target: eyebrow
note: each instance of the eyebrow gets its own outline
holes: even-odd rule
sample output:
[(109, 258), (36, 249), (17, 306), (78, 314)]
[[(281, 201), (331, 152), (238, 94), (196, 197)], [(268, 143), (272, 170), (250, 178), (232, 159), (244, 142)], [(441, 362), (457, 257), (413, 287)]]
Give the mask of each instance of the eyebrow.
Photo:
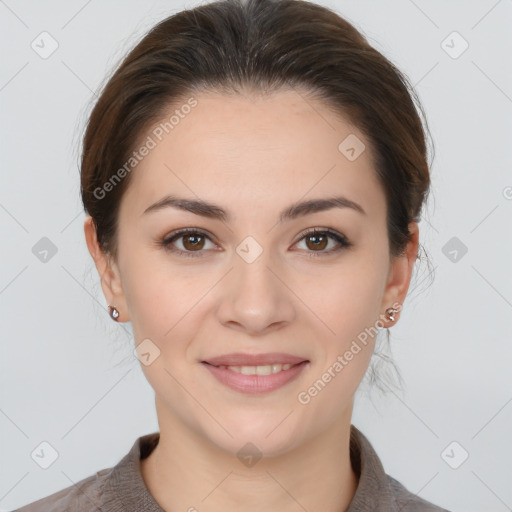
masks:
[[(197, 215), (226, 222), (231, 220), (231, 214), (218, 205), (201, 200), (182, 198), (170, 195), (168, 195), (146, 208), (142, 215), (162, 210), (170, 207), (193, 213)], [(314, 199), (296, 203), (293, 204), (282, 211), (279, 217), (280, 223), (298, 218), (303, 216), (328, 210), (335, 208), (350, 208), (366, 216), (365, 210), (357, 203), (342, 196), (337, 197)]]

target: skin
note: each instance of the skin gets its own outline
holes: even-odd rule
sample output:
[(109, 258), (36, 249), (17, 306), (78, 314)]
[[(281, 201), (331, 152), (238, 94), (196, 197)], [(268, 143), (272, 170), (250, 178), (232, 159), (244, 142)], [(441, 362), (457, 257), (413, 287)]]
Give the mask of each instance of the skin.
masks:
[[(223, 95), (211, 92), (194, 95), (199, 104), (136, 167), (120, 206), (117, 262), (100, 250), (90, 217), (84, 223), (86, 241), (97, 268), (107, 303), (118, 307), (121, 322), (131, 321), (136, 345), (148, 337), (160, 350), (160, 356), (142, 370), (154, 389), (161, 442), (140, 467), (147, 487), (161, 507), (167, 510), (235, 511), (298, 510), (338, 512), (347, 509), (359, 483), (350, 463), (349, 440), (354, 394), (368, 367), (375, 340), (370, 337), (366, 346), (306, 406), (298, 402), (298, 393), (307, 389), (347, 350), (360, 332), (382, 320), (381, 327), (389, 327), (397, 321), (384, 320), (385, 309), (405, 300), (418, 248), (418, 224), (410, 223), (412, 238), (403, 256), (390, 260), (386, 223), (385, 194), (375, 175), (370, 144), (359, 130), (318, 100), (304, 98), (292, 89), (266, 95)], [(250, 396), (230, 389), (217, 381), (199, 361), (231, 352), (259, 353), (282, 352), (300, 356), (311, 361), (296, 380), (271, 393)], [(144, 209), (169, 193), (215, 203), (232, 213), (233, 219), (226, 223), (170, 207), (144, 216)], [(331, 209), (278, 224), (278, 213), (296, 201), (333, 196), (334, 191), (362, 205), (365, 215), (349, 208)], [(202, 257), (186, 257), (166, 251), (158, 242), (186, 227), (202, 229), (212, 236), (198, 240)], [(331, 253), (339, 245), (333, 238), (316, 248), (313, 240), (299, 236), (303, 230), (328, 227), (346, 236), (353, 245)], [(355, 161), (349, 161), (337, 147), (351, 133), (366, 144), (366, 149)], [(248, 235), (254, 238), (264, 250), (256, 260), (248, 264), (235, 250)], [(250, 468), (241, 463), (236, 454), (248, 441), (257, 446), (264, 456)], [(174, 241), (175, 248), (194, 252), (193, 241), (185, 236)]]

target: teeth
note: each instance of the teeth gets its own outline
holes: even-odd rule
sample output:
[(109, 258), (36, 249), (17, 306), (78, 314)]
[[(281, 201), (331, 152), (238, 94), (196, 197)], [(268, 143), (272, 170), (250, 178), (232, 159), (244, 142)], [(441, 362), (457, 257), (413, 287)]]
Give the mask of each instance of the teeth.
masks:
[(271, 364), (273, 365), (255, 366), (220, 366), (220, 368), (226, 368), (233, 371), (247, 375), (268, 375), (272, 374), (277, 373), (283, 370), (287, 370), (293, 366), (292, 364)]

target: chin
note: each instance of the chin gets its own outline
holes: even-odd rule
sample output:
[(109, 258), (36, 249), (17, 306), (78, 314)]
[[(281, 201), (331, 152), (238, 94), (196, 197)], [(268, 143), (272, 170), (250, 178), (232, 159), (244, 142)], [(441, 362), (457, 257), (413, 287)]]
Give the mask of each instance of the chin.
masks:
[[(219, 421), (231, 435), (227, 434), (223, 429), (218, 429), (214, 432), (204, 432), (210, 442), (229, 454), (238, 458), (248, 455), (256, 457), (275, 457), (286, 453), (294, 449), (300, 442), (299, 427), (295, 428), (290, 419), (283, 421), (285, 415), (282, 410), (277, 414), (267, 414), (267, 421), (262, 421), (261, 415), (251, 414), (243, 414), (237, 418), (232, 418), (228, 421)], [(255, 421), (251, 421), (251, 416), (255, 416)]]

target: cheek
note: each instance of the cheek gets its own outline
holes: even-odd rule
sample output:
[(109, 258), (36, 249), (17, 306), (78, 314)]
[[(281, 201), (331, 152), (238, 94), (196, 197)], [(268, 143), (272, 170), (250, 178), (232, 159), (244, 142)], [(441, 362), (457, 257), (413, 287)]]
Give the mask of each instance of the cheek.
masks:
[(180, 347), (175, 340), (193, 338), (194, 334), (194, 325), (190, 323), (195, 313), (193, 305), (197, 305), (198, 299), (191, 298), (192, 293), (189, 289), (187, 294), (181, 293), (179, 286), (176, 279), (171, 280), (167, 286), (164, 280), (160, 279), (157, 281), (145, 280), (136, 291), (130, 303), (133, 314), (131, 321), (136, 342), (138, 343), (145, 338), (151, 338), (165, 353), (179, 351)]
[(378, 276), (369, 272), (364, 275), (356, 273), (338, 280), (332, 280), (324, 289), (323, 301), (316, 302), (317, 310), (324, 323), (321, 330), (322, 335), (315, 338), (318, 344), (316, 353), (318, 358), (297, 400), (309, 419), (316, 418), (309, 428), (318, 428), (318, 425), (328, 425), (350, 405), (354, 394), (368, 368), (374, 349), (376, 337), (379, 331), (378, 326), (381, 287)]
[(354, 265), (341, 272), (326, 282), (322, 293), (317, 296), (311, 308), (321, 320), (319, 330), (322, 334), (316, 338), (318, 343), (316, 352), (318, 359), (308, 383), (309, 389), (304, 389), (304, 402), (312, 404), (306, 408), (314, 411), (326, 421), (331, 419), (348, 405), (367, 370), (375, 345), (376, 337), (379, 331), (379, 313), (382, 291), (383, 267), (373, 264), (361, 257)]
[(165, 339), (164, 334), (173, 326), (173, 312), (176, 311), (176, 300), (173, 295), (166, 292), (164, 284), (162, 280), (155, 280), (153, 275), (144, 271), (135, 271), (130, 273), (129, 283), (125, 288), (126, 296), (130, 311), (130, 319), (132, 324), (136, 342), (140, 342), (142, 338), (155, 338), (159, 340)]
[(336, 340), (340, 350), (348, 340), (356, 337), (362, 331), (374, 325), (379, 318), (382, 295), (383, 269), (379, 269), (376, 265), (365, 265), (365, 261), (361, 259), (357, 265), (344, 268), (338, 273), (332, 272), (319, 291), (309, 295), (305, 301), (323, 322), (322, 332)]
[(125, 251), (129, 256), (124, 259), (123, 275), (128, 276), (123, 283), (123, 288), (130, 312), (130, 318), (137, 343), (144, 338), (154, 338), (159, 345), (164, 344), (173, 336), (174, 332), (186, 318), (187, 313), (204, 293), (204, 284), (195, 280), (184, 278), (179, 268), (167, 263), (158, 250), (145, 251), (138, 247), (131, 247), (127, 243)]

